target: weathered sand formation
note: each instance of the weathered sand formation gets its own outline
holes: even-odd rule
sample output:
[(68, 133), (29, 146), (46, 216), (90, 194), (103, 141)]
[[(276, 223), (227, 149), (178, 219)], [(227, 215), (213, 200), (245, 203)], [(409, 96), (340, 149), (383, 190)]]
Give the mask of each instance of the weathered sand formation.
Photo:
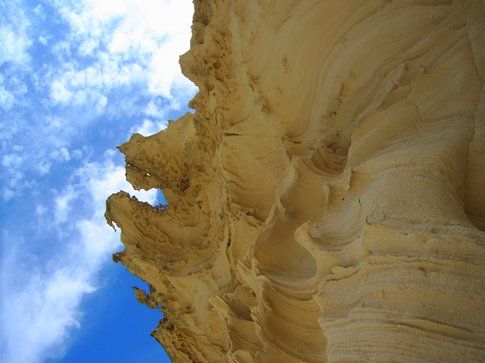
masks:
[(162, 188), (169, 203), (169, 209), (158, 210), (122, 192), (109, 197), (106, 218), (120, 227), (126, 250), (113, 256), (152, 286), (149, 295), (137, 289), (137, 298), (152, 307), (162, 307), (165, 317), (152, 335), (162, 343), (175, 362), (230, 362), (415, 361), (456, 362), (485, 361), (485, 93), (485, 3), (480, 1), (336, 1), (241, 1), (196, 1), (191, 48), (181, 59), (182, 70), (201, 90), (190, 104), (196, 114), (186, 114), (163, 132), (146, 138), (136, 134), (119, 149), (126, 155), (127, 178), (136, 189)]

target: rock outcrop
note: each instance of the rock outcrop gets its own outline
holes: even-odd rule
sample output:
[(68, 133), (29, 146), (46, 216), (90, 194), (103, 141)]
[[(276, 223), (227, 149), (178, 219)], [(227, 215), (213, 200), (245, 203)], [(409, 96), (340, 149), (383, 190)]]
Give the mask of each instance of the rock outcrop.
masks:
[(120, 227), (126, 249), (113, 257), (150, 284), (150, 292), (135, 291), (139, 300), (164, 312), (164, 317), (152, 334), (163, 345), (175, 362), (223, 362), (478, 361), (485, 361), (485, 90), (485, 5), (483, 1), (412, 0), (284, 1), (272, 0), (208, 1), (196, 0), (190, 51), (180, 58), (183, 71), (201, 90), (189, 104), (196, 112), (186, 114), (161, 133), (146, 138), (136, 134), (119, 149), (126, 155), (126, 177), (136, 189), (162, 188), (169, 208), (155, 208), (122, 192), (108, 198), (106, 218)]

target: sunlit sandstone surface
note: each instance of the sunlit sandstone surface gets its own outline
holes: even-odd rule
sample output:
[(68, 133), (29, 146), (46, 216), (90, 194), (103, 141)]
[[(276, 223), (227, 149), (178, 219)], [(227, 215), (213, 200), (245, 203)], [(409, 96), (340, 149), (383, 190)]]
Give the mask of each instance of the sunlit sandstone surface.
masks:
[(196, 112), (182, 117), (160, 133), (146, 138), (137, 134), (119, 148), (126, 157), (126, 177), (136, 189), (162, 188), (170, 207), (157, 209), (122, 192), (108, 198), (106, 219), (120, 227), (126, 249), (113, 257), (150, 284), (150, 292), (136, 290), (137, 299), (166, 314), (152, 334), (165, 348), (175, 362), (339, 362), (364, 361), (393, 362), (462, 362), (485, 361), (485, 93), (485, 3), (481, 1), (384, 1), (196, 0), (190, 51), (181, 57), (182, 70), (201, 90), (189, 104)]

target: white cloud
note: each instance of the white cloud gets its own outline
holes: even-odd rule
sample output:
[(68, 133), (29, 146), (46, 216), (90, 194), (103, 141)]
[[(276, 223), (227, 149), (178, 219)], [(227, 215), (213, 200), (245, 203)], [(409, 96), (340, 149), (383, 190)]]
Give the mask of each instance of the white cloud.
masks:
[[(63, 344), (71, 328), (78, 327), (81, 314), (79, 310), (79, 303), (82, 296), (93, 291), (93, 287), (89, 284), (89, 280), (86, 275), (87, 271), (76, 269), (74, 265), (56, 266), (49, 271), (32, 270), (32, 267), (19, 266), (19, 256), (18, 251), (13, 250), (6, 256), (2, 256), (2, 295), (1, 328), (3, 345), (0, 351), (0, 356), (5, 363), (20, 363), (41, 362), (48, 357), (57, 357), (63, 354), (65, 348)], [(26, 275), (26, 281), (10, 276), (15, 271)], [(17, 283), (21, 283), (22, 288), (18, 289)]]
[[(114, 88), (130, 84), (143, 83), (147, 85), (146, 89), (151, 96), (161, 96), (172, 101), (175, 97), (174, 89), (192, 94), (196, 87), (181, 74), (178, 62), (179, 55), (187, 51), (189, 46), (191, 17), (186, 15), (193, 13), (191, 1), (128, 0), (108, 1), (86, 0), (79, 3), (60, 1), (56, 3), (57, 8), (69, 25), (71, 30), (69, 39), (56, 45), (58, 55), (64, 57), (67, 52), (76, 51), (78, 55), (94, 58), (89, 66), (67, 63), (51, 82), (51, 98), (56, 103), (69, 103), (80, 104), (94, 102), (103, 96), (107, 97)], [(178, 102), (172, 103), (177, 108)]]
[(2, 157), (1, 163), (2, 167), (7, 168), (14, 168), (18, 166), (22, 163), (23, 159), (23, 158), (16, 153), (10, 153), (12, 154), (7, 154)]
[(24, 185), (27, 187), (24, 182), (24, 173), (16, 168), (12, 168), (13, 171), (9, 173), (9, 179), (3, 183), (2, 187), (1, 196), (4, 201), (8, 201), (15, 197), (17, 193), (18, 187), (20, 185)]
[(35, 214), (38, 216), (42, 216), (43, 215), (47, 212), (47, 208), (44, 205), (40, 204), (36, 206)]
[(0, 39), (3, 39), (0, 43), (0, 65), (5, 62), (11, 62), (19, 64), (24, 64), (28, 62), (30, 58), (27, 51), (28, 48), (31, 44), (31, 42), (26, 36), (23, 32), (18, 32), (11, 27), (5, 26), (0, 26)]
[(30, 24), (21, 6), (22, 5), (20, 1), (12, 0), (10, 1), (1, 3), (0, 26), (0, 65), (10, 62), (18, 66), (26, 66), (30, 59), (28, 50), (32, 42), (29, 38), (28, 31)]
[(71, 158), (71, 156), (69, 150), (65, 147), (60, 147), (59, 149), (55, 150), (50, 154), (50, 158), (53, 160), (63, 162), (69, 161)]
[[(14, 106), (16, 102), (16, 98), (24, 96), (27, 92), (27, 87), (19, 79), (15, 77), (11, 77), (7, 80), (1, 73), (0, 75), (0, 110), (8, 111)], [(1, 32), (0, 34), (0, 40), (1, 38)], [(0, 62), (1, 65), (1, 59)]]
[(152, 99), (146, 106), (143, 112), (146, 116), (149, 116), (158, 118), (162, 118), (165, 116), (165, 112), (163, 108), (158, 107), (154, 101)]
[(153, 121), (148, 119), (144, 119), (142, 123), (130, 129), (130, 134), (133, 133), (138, 133), (144, 136), (150, 136), (166, 128), (168, 124), (164, 121)]
[(49, 37), (47, 36), (39, 36), (37, 39), (39, 43), (41, 43), (43, 45), (47, 45), (48, 41), (49, 41)]
[(73, 93), (67, 90), (65, 84), (63, 83), (59, 80), (55, 80), (51, 85), (51, 96), (55, 102), (66, 102), (72, 97)]
[[(81, 303), (84, 296), (96, 290), (96, 277), (101, 267), (120, 246), (119, 237), (104, 221), (105, 201), (109, 195), (122, 189), (142, 200), (153, 204), (156, 199), (156, 190), (144, 191), (135, 191), (125, 179), (123, 166), (115, 164), (112, 159), (114, 152), (110, 150), (102, 163), (88, 163), (77, 171), (75, 181), (64, 190), (54, 202), (54, 225), (61, 223), (72, 217), (70, 223), (73, 227), (69, 238), (65, 239), (61, 253), (49, 256), (49, 263), (45, 266), (39, 265), (36, 259), (28, 261), (32, 256), (21, 255), (19, 251), (20, 242), (6, 245), (1, 264), (1, 291), (0, 304), (4, 307), (0, 310), (2, 339), (5, 345), (0, 351), (0, 361), (8, 363), (38, 363), (48, 358), (57, 357), (65, 352), (70, 330), (80, 326), (82, 314)], [(79, 215), (73, 206), (83, 199), (92, 207), (87, 215)], [(45, 206), (38, 206), (36, 214), (45, 216), (47, 212)]]
[(68, 216), (69, 211), (71, 208), (71, 203), (79, 197), (79, 193), (76, 192), (72, 186), (68, 186), (62, 194), (55, 198), (54, 203), (55, 207), (54, 212), (55, 220), (56, 224), (59, 224), (65, 222)]
[(14, 98), (13, 94), (6, 89), (0, 84), (0, 108), (7, 110), (7, 111), (11, 109), (11, 108), (14, 103)]

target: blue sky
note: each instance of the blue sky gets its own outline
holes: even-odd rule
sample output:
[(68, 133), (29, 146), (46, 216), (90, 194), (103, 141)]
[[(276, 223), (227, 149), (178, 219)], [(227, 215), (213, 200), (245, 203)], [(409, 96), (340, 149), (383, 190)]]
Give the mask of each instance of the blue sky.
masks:
[(144, 283), (111, 261), (111, 254), (122, 249), (118, 234), (106, 225), (103, 217), (106, 197), (122, 189), (151, 204), (164, 203), (163, 195), (158, 190), (136, 191), (125, 181), (123, 159), (115, 147), (128, 139), (131, 133), (138, 132), (146, 136), (165, 128), (169, 119), (175, 119), (189, 110), (185, 107), (197, 88), (181, 74), (177, 57), (188, 50), (193, 7), (190, 0), (58, 0), (42, 1), (0, 0), (0, 223), (0, 361), (7, 363), (68, 362), (162, 362), (167, 360), (162, 349), (149, 335), (162, 315), (137, 303), (130, 286), (146, 287)]

